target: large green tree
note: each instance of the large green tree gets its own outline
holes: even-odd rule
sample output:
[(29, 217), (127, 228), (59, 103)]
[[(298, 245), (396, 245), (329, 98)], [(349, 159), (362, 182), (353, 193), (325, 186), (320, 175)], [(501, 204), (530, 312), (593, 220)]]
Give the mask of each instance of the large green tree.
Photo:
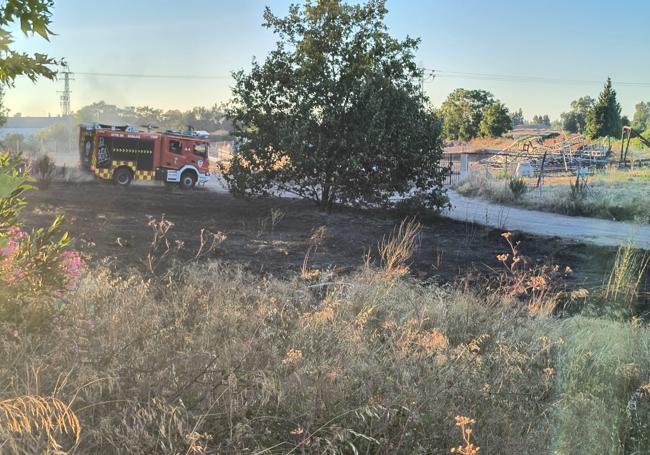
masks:
[(494, 98), (492, 94), (483, 90), (468, 90), (460, 88), (450, 93), (440, 108), (440, 113), (444, 121), (444, 134), (445, 138), (455, 140), (469, 140), (479, 135), (480, 131), (480, 125), (485, 109), (494, 103)]
[(504, 133), (512, 129), (513, 125), (508, 109), (504, 104), (499, 101), (497, 101), (486, 108), (480, 123), (480, 135), (484, 137), (499, 137)]
[(234, 73), (233, 99), (229, 113), (234, 122), (239, 145), (224, 175), (234, 195), (259, 196), (282, 190), (309, 199), (328, 209), (336, 202), (356, 204), (389, 204), (393, 195), (417, 194), (430, 206), (438, 207), (446, 201), (441, 187), (444, 174), (438, 166), (442, 151), (440, 123), (428, 105), (418, 83), (423, 74), (416, 64), (414, 53), (419, 41), (408, 37), (401, 41), (390, 36), (384, 21), (387, 11), (384, 0), (372, 0), (364, 4), (347, 4), (340, 0), (319, 0), (291, 6), (286, 17), (277, 17), (267, 8), (264, 14), (265, 24), (279, 37), (276, 46), (263, 64), (253, 61), (250, 72), (241, 71)]
[(571, 109), (569, 112), (563, 113), (561, 115), (562, 129), (567, 132), (572, 133), (581, 133), (585, 131), (586, 122), (589, 112), (594, 108), (595, 100), (589, 96), (584, 96), (572, 101), (570, 105)]
[(617, 100), (615, 91), (612, 87), (611, 80), (609, 76), (601, 93), (594, 106), (589, 112), (587, 119), (585, 130), (586, 136), (592, 139), (600, 137), (619, 137), (621, 132), (622, 125), (621, 118), (621, 107)]
[(641, 102), (635, 105), (635, 110), (631, 124), (634, 129), (640, 132), (650, 129), (650, 101), (646, 102)]

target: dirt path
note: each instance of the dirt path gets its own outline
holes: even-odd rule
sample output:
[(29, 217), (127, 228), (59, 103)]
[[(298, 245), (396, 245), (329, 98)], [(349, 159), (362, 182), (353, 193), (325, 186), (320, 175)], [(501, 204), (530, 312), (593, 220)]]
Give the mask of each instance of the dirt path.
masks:
[(631, 241), (638, 247), (650, 251), (650, 226), (591, 218), (568, 216), (559, 214), (529, 210), (492, 203), (480, 198), (468, 198), (452, 190), (448, 190), (448, 195), (453, 208), (443, 214), (455, 220), (476, 223), (501, 229), (524, 231), (532, 234), (559, 237), (587, 242), (602, 246), (619, 246)]

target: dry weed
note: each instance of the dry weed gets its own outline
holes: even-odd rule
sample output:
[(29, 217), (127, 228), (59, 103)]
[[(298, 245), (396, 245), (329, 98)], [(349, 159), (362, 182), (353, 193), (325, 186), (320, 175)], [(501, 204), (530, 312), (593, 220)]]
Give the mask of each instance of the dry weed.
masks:
[(475, 422), (476, 420), (461, 416), (456, 416), (455, 420), (458, 427), (460, 428), (463, 444), (457, 447), (451, 449), (450, 453), (455, 453), (463, 455), (477, 455), (481, 449), (474, 445), (471, 441), (473, 430), (471, 427)]
[(65, 404), (56, 398), (33, 395), (26, 395), (0, 401), (0, 433), (16, 434), (20, 436), (27, 434), (36, 434), (42, 431), (47, 435), (48, 447), (54, 450), (58, 450), (62, 447), (57, 441), (56, 434), (63, 434), (72, 435), (76, 443), (79, 442), (81, 427), (78, 419), (74, 412)]
[(561, 271), (559, 266), (544, 264), (540, 266), (532, 266), (528, 259), (519, 252), (520, 242), (513, 241), (513, 235), (509, 232), (505, 232), (500, 235), (506, 241), (510, 251), (496, 256), (497, 260), (503, 264), (506, 272), (498, 275), (496, 292), (505, 296), (525, 303), (531, 315), (550, 315), (554, 312), (560, 301), (563, 294), (563, 276), (572, 272), (568, 267)]
[(378, 246), (381, 266), (387, 275), (393, 277), (402, 276), (409, 273), (410, 261), (418, 245), (418, 235), (421, 229), (421, 224), (414, 219), (406, 219), (401, 222), (399, 226), (392, 231), (391, 235), (382, 239)]

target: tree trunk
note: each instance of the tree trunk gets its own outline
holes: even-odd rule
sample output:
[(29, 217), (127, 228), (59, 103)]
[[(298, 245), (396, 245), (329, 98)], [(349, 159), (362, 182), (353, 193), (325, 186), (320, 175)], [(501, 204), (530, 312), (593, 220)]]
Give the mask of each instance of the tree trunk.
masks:
[(330, 188), (329, 184), (324, 183), (322, 187), (320, 204), (320, 208), (321, 210), (325, 210), (330, 213), (329, 201), (330, 197)]

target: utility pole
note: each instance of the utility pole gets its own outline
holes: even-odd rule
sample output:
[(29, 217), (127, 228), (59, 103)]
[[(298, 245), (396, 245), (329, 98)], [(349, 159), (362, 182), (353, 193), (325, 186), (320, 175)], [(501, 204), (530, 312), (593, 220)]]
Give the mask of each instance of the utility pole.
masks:
[(436, 70), (426, 70), (428, 69), (422, 67), (421, 70), (421, 74), (419, 80), (420, 90), (420, 94), (423, 98), (424, 96), (424, 85), (425, 81), (434, 80), (436, 76), (435, 71)]
[[(70, 81), (75, 80), (70, 76), (74, 75), (70, 71), (67, 65), (63, 65), (63, 70), (58, 73), (63, 76), (64, 88), (61, 94), (60, 99), (61, 115), (63, 119), (67, 120), (67, 136), (68, 141), (67, 148), (68, 153), (72, 152), (72, 113), (70, 103), (71, 94)], [(56, 140), (55, 142), (55, 148), (56, 146)]]
[(70, 81), (75, 80), (71, 77), (73, 73), (69, 71), (68, 65), (65, 65), (62, 71), (59, 72), (60, 75), (63, 75), (64, 87), (63, 91), (58, 92), (61, 93), (60, 100), (61, 113), (62, 117), (67, 117), (71, 115), (70, 98), (71, 92), (70, 85)]

